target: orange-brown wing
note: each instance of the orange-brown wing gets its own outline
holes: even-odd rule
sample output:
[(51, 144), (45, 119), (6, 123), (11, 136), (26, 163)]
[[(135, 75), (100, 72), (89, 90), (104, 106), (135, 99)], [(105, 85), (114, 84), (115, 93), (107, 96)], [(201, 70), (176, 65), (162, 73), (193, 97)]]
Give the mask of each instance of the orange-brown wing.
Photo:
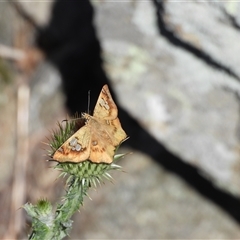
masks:
[(106, 129), (109, 133), (109, 135), (114, 146), (117, 146), (123, 141), (127, 138), (127, 134), (125, 132), (122, 128), (119, 118), (117, 118), (112, 121), (106, 124)]
[(90, 120), (89, 124), (91, 127), (92, 138), (91, 139), (91, 147), (90, 155), (89, 159), (93, 162), (100, 163), (100, 162), (111, 163), (113, 160), (114, 155), (116, 147), (127, 137), (126, 133), (124, 131), (121, 126), (120, 122), (118, 118), (112, 121), (99, 121), (98, 119), (94, 119), (94, 117)]
[(73, 162), (75, 163), (82, 162), (88, 159), (90, 155), (90, 151), (91, 133), (90, 129), (88, 125), (86, 125), (82, 127), (65, 142), (62, 145), (54, 154), (52, 158), (57, 161), (60, 162)]
[(92, 134), (91, 148), (89, 160), (96, 163), (111, 163), (113, 160), (114, 153), (115, 151), (115, 147), (112, 143), (110, 138), (106, 132), (102, 129), (100, 127), (100, 129), (93, 131)]
[(102, 89), (96, 104), (93, 115), (96, 119), (97, 118), (105, 120), (114, 120), (116, 117), (117, 119), (118, 111), (117, 106), (113, 100), (108, 87), (107, 85), (104, 85)]

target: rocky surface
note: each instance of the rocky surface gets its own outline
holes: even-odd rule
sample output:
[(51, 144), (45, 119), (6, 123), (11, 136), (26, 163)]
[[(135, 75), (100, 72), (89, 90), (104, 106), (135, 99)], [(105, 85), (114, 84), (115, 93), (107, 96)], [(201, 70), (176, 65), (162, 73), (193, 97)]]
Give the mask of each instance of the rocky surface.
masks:
[[(211, 202), (200, 195), (174, 174), (170, 174), (157, 165), (151, 158), (138, 152), (134, 152), (134, 154), (126, 156), (120, 163), (126, 173), (119, 172), (113, 173), (115, 179), (115, 183), (106, 183), (96, 191), (91, 191), (90, 196), (92, 200), (86, 199), (84, 206), (80, 213), (75, 215), (75, 220), (72, 232), (70, 236), (71, 239), (235, 239), (239, 238), (240, 233), (239, 226), (224, 212)], [(130, 150), (122, 148), (121, 152)]]
[[(152, 135), (184, 160), (197, 167), (216, 183), (225, 189), (236, 194), (240, 195), (239, 160), (239, 98), (240, 88), (238, 72), (238, 63), (240, 59), (237, 53), (239, 48), (238, 39), (240, 35), (239, 31), (230, 24), (221, 4), (201, 4), (197, 2), (187, 3), (166, 2), (164, 16), (166, 27), (174, 33), (174, 38), (183, 41), (202, 52), (203, 56), (197, 57), (193, 52), (171, 43), (171, 39), (161, 36), (158, 31), (156, 9), (152, 2), (140, 2), (130, 3), (100, 3), (96, 5), (97, 13), (96, 23), (103, 46), (107, 69), (114, 83), (122, 104)], [(205, 52), (217, 66), (210, 64), (203, 57)], [(230, 75), (224, 70), (230, 70)], [(114, 21), (117, 17), (118, 21)]]
[[(239, 23), (239, 3), (209, 2), (201, 3), (197, 1), (190, 3), (164, 2), (164, 18), (166, 29), (174, 33), (174, 37), (161, 36), (158, 31), (156, 9), (151, 1), (127, 1), (121, 2), (93, 1), (95, 9), (95, 21), (104, 52), (105, 67), (111, 79), (122, 106), (134, 117), (157, 139), (171, 151), (180, 156), (184, 161), (197, 167), (202, 174), (226, 191), (239, 196), (239, 99), (238, 95), (240, 91), (238, 61), (238, 45), (239, 30), (232, 22)], [(74, 216), (74, 225), (70, 239), (157, 239), (198, 239), (238, 239), (240, 235), (239, 224), (223, 210), (197, 192), (178, 176), (165, 170), (146, 155), (136, 151), (120, 162), (125, 172), (114, 172), (115, 184), (107, 183), (97, 190), (89, 192), (92, 202), (87, 197), (81, 211)], [(26, 201), (35, 202), (40, 198), (48, 198), (53, 202), (60, 199), (64, 183), (60, 180), (54, 181), (57, 175), (44, 160), (39, 142), (46, 141), (44, 137), (57, 121), (65, 118), (63, 107), (64, 100), (59, 87), (60, 80), (58, 74), (47, 63), (39, 67), (31, 83), (30, 122), (31, 135), (30, 140), (31, 160), (28, 165)], [(7, 136), (0, 141), (3, 156), (0, 161), (1, 167), (1, 222), (0, 235), (2, 236), (6, 229), (10, 197), (9, 190), (12, 174), (11, 170), (14, 163), (14, 130), (16, 105), (15, 92), (16, 85), (13, 81), (8, 87), (2, 88), (0, 101), (1, 115), (1, 134)], [(11, 30), (5, 30), (4, 35), (0, 33), (0, 42), (11, 44), (12, 34)], [(183, 41), (204, 54), (198, 56), (182, 46)], [(205, 59), (206, 54), (212, 58), (210, 62)], [(121, 153), (133, 150), (121, 148)], [(173, 38), (179, 39), (177, 43), (173, 44)], [(26, 237), (26, 231), (21, 235)]]

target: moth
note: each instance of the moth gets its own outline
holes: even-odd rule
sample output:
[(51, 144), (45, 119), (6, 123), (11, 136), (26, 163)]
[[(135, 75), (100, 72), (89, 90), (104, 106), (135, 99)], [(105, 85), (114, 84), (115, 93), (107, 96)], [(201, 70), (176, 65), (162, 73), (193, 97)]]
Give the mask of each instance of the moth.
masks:
[(59, 162), (72, 162), (77, 163), (89, 160), (95, 163), (111, 163), (113, 160), (114, 154), (117, 146), (126, 139), (127, 136), (125, 132), (122, 128), (118, 116), (118, 110), (116, 105), (111, 96), (108, 86), (104, 85), (101, 91), (94, 109), (93, 116), (86, 113), (82, 113), (82, 117), (85, 123), (85, 124), (68, 139), (56, 150), (52, 157), (54, 161), (55, 160)]

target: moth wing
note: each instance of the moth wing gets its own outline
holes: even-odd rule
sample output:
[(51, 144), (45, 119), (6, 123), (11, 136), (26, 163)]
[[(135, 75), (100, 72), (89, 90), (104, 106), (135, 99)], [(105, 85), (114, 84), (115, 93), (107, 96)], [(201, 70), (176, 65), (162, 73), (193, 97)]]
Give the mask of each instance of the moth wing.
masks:
[(96, 104), (94, 110), (93, 116), (100, 119), (108, 120), (112, 120), (116, 118), (117, 118), (118, 112), (117, 106), (113, 100), (108, 87), (107, 85), (104, 85), (101, 91)]
[(93, 162), (99, 163), (100, 162), (111, 163), (113, 160), (114, 155), (116, 147), (117, 146), (124, 140), (127, 136), (125, 132), (122, 128), (120, 122), (118, 118), (117, 118), (112, 121), (107, 122), (109, 123), (99, 121), (96, 119), (92, 122), (91, 123), (92, 134), (90, 155), (89, 159)]
[(111, 163), (113, 160), (115, 150), (115, 146), (113, 144), (112, 146), (111, 139), (108, 137), (106, 137), (106, 133), (102, 131), (98, 131), (97, 133), (93, 134), (92, 135), (92, 141), (90, 155), (89, 159), (93, 162), (98, 163)]
[(67, 140), (53, 155), (53, 159), (62, 162), (81, 162), (90, 159), (92, 162), (101, 163), (99, 162), (112, 163), (116, 147), (124, 140), (127, 136), (125, 132), (122, 128), (119, 120), (117, 116), (118, 114), (118, 110), (116, 105), (111, 96), (108, 86), (104, 85), (102, 89), (96, 104), (93, 115), (84, 114), (86, 120), (87, 118), (87, 124), (79, 129), (76, 133)]
[(82, 127), (66, 141), (63, 143), (59, 149), (57, 149), (52, 158), (57, 161), (60, 162), (73, 162), (75, 163), (82, 162), (88, 159), (90, 155), (90, 149), (91, 135), (90, 128), (86, 125)]
[(127, 138), (127, 134), (125, 132), (122, 128), (119, 118), (116, 118), (108, 124), (105, 125), (106, 130), (108, 133), (111, 139), (112, 143), (114, 146), (118, 146), (123, 140)]

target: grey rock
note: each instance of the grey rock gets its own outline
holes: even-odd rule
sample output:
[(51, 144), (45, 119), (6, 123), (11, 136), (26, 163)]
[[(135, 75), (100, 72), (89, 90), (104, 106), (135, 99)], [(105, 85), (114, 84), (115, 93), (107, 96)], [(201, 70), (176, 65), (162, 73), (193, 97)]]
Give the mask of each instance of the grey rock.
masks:
[[(187, 162), (197, 167), (200, 171), (217, 185), (234, 194), (240, 195), (239, 186), (240, 182), (239, 173), (239, 103), (238, 96), (240, 92), (239, 79), (211, 66), (185, 49), (173, 45), (165, 38), (159, 34), (157, 27), (156, 9), (150, 0), (146, 2), (140, 1), (133, 3), (104, 3), (96, 5), (97, 11), (96, 22), (103, 45), (107, 71), (112, 79), (122, 105), (134, 117), (157, 139)], [(228, 18), (223, 10), (224, 6), (207, 3), (194, 2), (181, 4), (176, 2), (167, 1), (164, 6), (166, 10), (166, 26), (180, 39), (207, 53), (217, 62), (239, 75), (238, 61), (239, 63), (238, 47), (239, 32), (228, 23)], [(117, 21), (111, 14), (106, 18), (102, 17), (113, 11), (121, 12), (117, 19), (118, 28), (112, 24)], [(122, 40), (119, 35), (125, 36), (126, 32), (131, 33)], [(128, 11), (127, 24), (125, 17), (125, 11)]]

